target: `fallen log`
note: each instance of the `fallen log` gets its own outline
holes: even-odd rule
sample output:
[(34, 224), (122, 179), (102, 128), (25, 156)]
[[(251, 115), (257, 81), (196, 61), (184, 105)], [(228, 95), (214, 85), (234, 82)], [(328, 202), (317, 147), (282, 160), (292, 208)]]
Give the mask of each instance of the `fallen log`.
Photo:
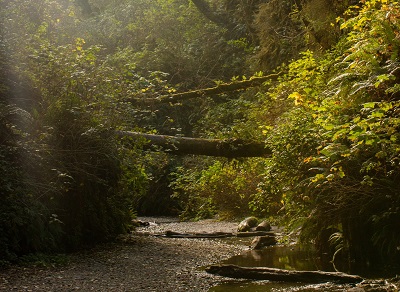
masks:
[[(127, 131), (115, 131), (116, 135), (120, 137), (130, 137), (136, 139), (143, 139), (149, 142), (142, 147), (145, 149), (160, 151), (161, 150), (173, 154), (179, 155), (188, 154), (225, 157), (231, 158), (242, 157), (265, 157), (271, 155), (272, 151), (263, 143), (251, 141), (245, 141), (238, 139), (223, 140), (215, 139), (205, 139), (199, 138), (181, 137), (162, 135), (158, 135)], [(158, 146), (155, 149), (154, 146)]]
[(271, 236), (275, 236), (275, 233), (270, 231), (251, 231), (247, 232), (237, 232), (236, 236), (239, 237), (248, 237), (263, 236), (267, 236), (267, 235)]
[(161, 96), (157, 98), (125, 98), (123, 101), (127, 102), (142, 103), (146, 104), (161, 103), (165, 102), (170, 103), (174, 103), (183, 101), (194, 98), (208, 96), (212, 96), (224, 93), (232, 92), (246, 89), (251, 87), (258, 86), (262, 84), (267, 81), (273, 81), (277, 80), (282, 73), (281, 72), (260, 77), (254, 77), (247, 80), (240, 81), (236, 81), (229, 83), (223, 83), (218, 85), (214, 87), (202, 89), (195, 90), (179, 93), (169, 95)]
[(252, 232), (240, 232), (236, 233), (224, 232), (200, 233), (181, 233), (173, 231), (168, 230), (163, 234), (158, 234), (157, 236), (167, 237), (174, 238), (214, 238), (235, 237), (245, 237), (266, 236), (275, 236), (275, 233), (271, 232), (260, 231)]
[(221, 238), (232, 237), (235, 235), (232, 233), (223, 232), (203, 233), (181, 233), (170, 231), (166, 231), (164, 236), (166, 237), (173, 238)]
[(262, 267), (241, 267), (234, 265), (212, 265), (206, 268), (206, 271), (211, 274), (232, 278), (241, 278), (255, 280), (262, 280), (279, 281), (290, 282), (313, 283), (313, 284), (320, 283), (331, 282), (343, 284), (359, 283), (365, 280), (361, 277), (356, 275), (351, 275), (339, 272), (309, 271), (296, 271)]

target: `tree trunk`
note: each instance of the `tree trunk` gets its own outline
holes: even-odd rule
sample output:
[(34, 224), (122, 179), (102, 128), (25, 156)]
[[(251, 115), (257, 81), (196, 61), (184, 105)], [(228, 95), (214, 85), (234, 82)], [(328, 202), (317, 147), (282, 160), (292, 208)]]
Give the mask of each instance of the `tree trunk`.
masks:
[(230, 158), (245, 157), (265, 157), (271, 155), (271, 149), (266, 148), (265, 144), (257, 142), (249, 142), (236, 139), (229, 140), (207, 139), (194, 138), (147, 134), (127, 131), (116, 131), (116, 135), (123, 137), (130, 137), (140, 139), (144, 139), (148, 141), (143, 148), (158, 151), (164, 151), (172, 154), (181, 155), (189, 154), (200, 155), (226, 157)]
[(240, 278), (257, 280), (283, 281), (287, 282), (318, 283), (331, 282), (340, 283), (358, 283), (364, 281), (361, 277), (338, 272), (310, 271), (296, 271), (259, 267), (253, 268), (245, 267), (241, 267), (233, 265), (213, 265), (205, 269), (207, 272), (213, 274), (226, 277), (235, 278)]
[(229, 30), (233, 29), (235, 25), (231, 22), (229, 20), (228, 15), (222, 15), (212, 11), (211, 8), (208, 3), (204, 0), (192, 0), (192, 1), (197, 8), (206, 18), (215, 23), (221, 26), (228, 28)]
[(166, 96), (162, 96), (157, 98), (127, 98), (122, 101), (131, 102), (149, 104), (153, 103), (166, 102), (175, 103), (183, 101), (188, 99), (206, 96), (210, 96), (241, 90), (252, 87), (260, 85), (267, 81), (271, 81), (276, 80), (281, 73), (277, 73), (266, 76), (260, 77), (255, 77), (248, 80), (220, 84), (214, 87), (202, 89), (179, 93), (174, 94)]
[(82, 13), (85, 16), (91, 16), (93, 12), (92, 9), (92, 8), (88, 0), (75, 0), (75, 1), (79, 7), (80, 6)]

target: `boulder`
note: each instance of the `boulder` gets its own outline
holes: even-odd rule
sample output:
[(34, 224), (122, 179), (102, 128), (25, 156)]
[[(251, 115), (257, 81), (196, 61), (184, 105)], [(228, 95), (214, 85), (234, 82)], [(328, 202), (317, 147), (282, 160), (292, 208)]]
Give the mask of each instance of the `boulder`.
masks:
[(255, 230), (258, 231), (269, 231), (271, 230), (271, 226), (269, 222), (265, 221), (263, 221), (258, 225), (257, 225)]
[(249, 231), (252, 229), (250, 228), (256, 227), (258, 223), (258, 219), (255, 217), (248, 217), (243, 220), (243, 221), (239, 223), (238, 228), (238, 232), (244, 232)]
[(270, 235), (265, 235), (267, 236), (259, 236), (255, 237), (251, 244), (251, 249), (260, 249), (266, 246), (276, 245), (277, 241), (275, 237)]

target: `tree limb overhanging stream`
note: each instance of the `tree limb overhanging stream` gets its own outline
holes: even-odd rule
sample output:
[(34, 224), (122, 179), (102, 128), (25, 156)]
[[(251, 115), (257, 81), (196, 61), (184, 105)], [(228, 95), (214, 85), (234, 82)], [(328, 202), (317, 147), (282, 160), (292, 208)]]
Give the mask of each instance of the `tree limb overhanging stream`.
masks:
[[(239, 139), (209, 139), (173, 136), (149, 134), (137, 132), (119, 130), (115, 133), (121, 137), (128, 137), (140, 139), (144, 139), (148, 142), (142, 148), (155, 151), (164, 151), (172, 154), (181, 155), (189, 154), (232, 158), (243, 157), (266, 157), (272, 154), (271, 150), (263, 143), (255, 141), (246, 141)], [(283, 72), (279, 72), (265, 76), (255, 77), (245, 80), (219, 84), (214, 87), (195, 90), (152, 98), (127, 98), (122, 101), (127, 102), (147, 104), (164, 102), (175, 103), (198, 97), (209, 97), (217, 95), (246, 89), (252, 87), (261, 85), (268, 81), (276, 81)]]
[(122, 137), (130, 137), (136, 139), (143, 139), (149, 142), (144, 144), (143, 148), (155, 151), (164, 151), (173, 154), (181, 155), (188, 154), (225, 157), (231, 158), (242, 157), (265, 157), (271, 155), (271, 151), (264, 143), (249, 141), (245, 141), (238, 139), (229, 139), (225, 140), (215, 139), (208, 139), (184, 137), (162, 135), (158, 135), (127, 131), (115, 131), (116, 135)]
[(171, 103), (175, 103), (184, 101), (190, 99), (200, 97), (210, 97), (215, 95), (237, 91), (246, 89), (252, 87), (261, 85), (268, 81), (275, 81), (283, 74), (281, 72), (260, 77), (253, 77), (249, 79), (245, 80), (219, 84), (214, 87), (207, 88), (188, 91), (169, 95), (165, 95), (155, 98), (126, 98), (122, 101), (143, 104), (164, 103), (162, 102)]

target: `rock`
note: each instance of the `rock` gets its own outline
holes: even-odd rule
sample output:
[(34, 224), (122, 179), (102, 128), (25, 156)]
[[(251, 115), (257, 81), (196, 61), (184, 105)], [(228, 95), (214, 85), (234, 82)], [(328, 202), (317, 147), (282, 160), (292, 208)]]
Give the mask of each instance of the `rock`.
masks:
[(148, 226), (151, 224), (148, 222), (136, 219), (133, 219), (132, 221), (132, 225), (136, 227), (141, 227)]
[(255, 237), (251, 244), (251, 249), (260, 249), (266, 246), (275, 245), (277, 242), (276, 238), (274, 236), (268, 235), (266, 236), (261, 236)]
[(245, 232), (250, 230), (254, 227), (257, 226), (258, 220), (256, 217), (248, 217), (243, 220), (243, 221), (239, 223), (238, 228), (238, 232)]
[(265, 221), (263, 221), (257, 226), (256, 226), (255, 230), (258, 231), (269, 231), (271, 230), (271, 226), (269, 222)]

